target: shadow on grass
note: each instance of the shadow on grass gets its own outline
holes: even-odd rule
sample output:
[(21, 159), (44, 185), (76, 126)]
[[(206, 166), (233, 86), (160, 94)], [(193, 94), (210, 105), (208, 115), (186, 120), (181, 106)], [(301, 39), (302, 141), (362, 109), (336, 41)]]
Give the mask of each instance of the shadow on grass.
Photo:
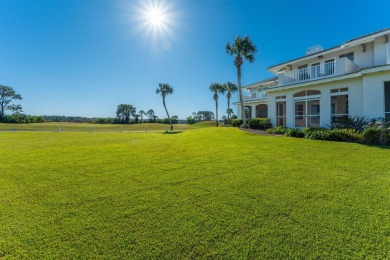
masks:
[(390, 146), (386, 145), (373, 144), (359, 143), (362, 145), (375, 148), (388, 149), (390, 149)]
[(161, 134), (178, 134), (182, 133), (182, 131), (165, 131)]

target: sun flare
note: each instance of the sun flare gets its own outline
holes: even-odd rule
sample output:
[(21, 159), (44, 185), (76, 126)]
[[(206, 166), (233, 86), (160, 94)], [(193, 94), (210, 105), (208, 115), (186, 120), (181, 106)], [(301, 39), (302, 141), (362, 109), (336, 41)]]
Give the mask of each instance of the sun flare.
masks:
[(160, 26), (164, 24), (165, 22), (165, 17), (163, 11), (159, 9), (151, 9), (153, 10), (148, 10), (148, 12), (146, 15), (147, 19), (149, 23), (156, 26)]
[(164, 50), (168, 50), (172, 48), (174, 41), (178, 39), (176, 31), (180, 17), (176, 9), (176, 6), (166, 0), (137, 0), (135, 5), (131, 5), (132, 12), (132, 16), (136, 23), (135, 31), (144, 38), (145, 41)]

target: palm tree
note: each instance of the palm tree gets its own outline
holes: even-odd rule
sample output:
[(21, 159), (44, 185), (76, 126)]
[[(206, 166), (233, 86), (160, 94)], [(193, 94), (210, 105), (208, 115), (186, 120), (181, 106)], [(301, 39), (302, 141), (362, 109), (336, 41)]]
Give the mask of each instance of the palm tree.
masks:
[(139, 113), (140, 118), (141, 116), (141, 123), (143, 123), (143, 116), (147, 114), (146, 113), (144, 110), (140, 110)]
[(228, 117), (227, 118), (228, 122), (230, 122), (230, 114), (232, 113), (232, 109), (230, 109), (230, 99), (233, 93), (237, 92), (238, 88), (236, 84), (230, 81), (225, 84), (224, 85), (225, 91), (227, 92), (227, 96), (228, 104), (227, 113)]
[(163, 99), (163, 104), (169, 120), (171, 127), (171, 131), (173, 131), (173, 125), (167, 109), (165, 101), (165, 97), (170, 94), (172, 94), (174, 90), (173, 89), (169, 84), (165, 83), (160, 83), (158, 88), (156, 90), (156, 94), (161, 94), (161, 95)]
[(147, 111), (146, 114), (149, 118), (150, 122), (153, 122), (155, 115), (155, 113), (153, 109), (151, 109)]
[(224, 86), (218, 83), (212, 83), (209, 88), (212, 93), (213, 91), (214, 95), (214, 97), (213, 95), (216, 105), (216, 127), (218, 127), (218, 94), (224, 94), (225, 90)]
[(235, 56), (234, 63), (237, 69), (238, 82), (238, 86), (240, 101), (241, 113), (241, 117), (243, 121), (244, 126), (246, 126), (246, 121), (243, 101), (241, 81), (241, 67), (245, 59), (251, 63), (255, 61), (254, 55), (257, 50), (256, 46), (253, 43), (248, 36), (241, 37), (237, 36), (233, 44), (227, 43), (225, 49), (228, 55)]

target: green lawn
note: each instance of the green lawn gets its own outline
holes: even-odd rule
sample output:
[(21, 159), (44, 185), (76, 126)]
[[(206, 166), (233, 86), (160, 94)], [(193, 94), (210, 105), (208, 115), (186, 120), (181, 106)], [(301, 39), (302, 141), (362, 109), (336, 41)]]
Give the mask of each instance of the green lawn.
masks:
[(157, 258), (174, 259), (181, 258), (254, 259), (316, 258), (335, 259), (384, 259), (390, 257), (390, 149), (347, 143), (326, 142), (292, 138), (254, 135), (234, 128), (204, 128), (184, 131), (176, 134), (133, 132), (0, 132), (0, 258), (133, 258), (140, 259)]
[[(0, 123), (0, 131), (31, 131), (58, 132), (58, 130), (61, 132), (116, 132), (139, 131), (143, 132), (148, 131), (165, 131), (166, 129), (170, 130), (170, 125), (164, 124), (149, 123), (137, 124), (100, 124), (78, 123), (73, 123), (50, 122), (46, 123), (17, 124)], [(210, 121), (206, 121), (192, 125), (184, 124), (174, 124), (174, 130), (178, 131), (208, 127), (211, 125), (215, 125), (215, 123)]]

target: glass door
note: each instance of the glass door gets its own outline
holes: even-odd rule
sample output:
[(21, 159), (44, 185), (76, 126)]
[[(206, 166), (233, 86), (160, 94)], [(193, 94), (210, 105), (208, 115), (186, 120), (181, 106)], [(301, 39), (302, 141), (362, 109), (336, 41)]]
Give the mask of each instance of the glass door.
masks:
[(296, 101), (295, 104), (295, 127), (320, 127), (320, 102), (317, 98), (316, 100), (308, 100)]
[(319, 100), (309, 100), (308, 102), (307, 100), (308, 112), (307, 119), (308, 123), (308, 127), (320, 127), (320, 105)]
[(306, 101), (298, 101), (296, 102), (295, 103), (295, 127), (306, 127)]

